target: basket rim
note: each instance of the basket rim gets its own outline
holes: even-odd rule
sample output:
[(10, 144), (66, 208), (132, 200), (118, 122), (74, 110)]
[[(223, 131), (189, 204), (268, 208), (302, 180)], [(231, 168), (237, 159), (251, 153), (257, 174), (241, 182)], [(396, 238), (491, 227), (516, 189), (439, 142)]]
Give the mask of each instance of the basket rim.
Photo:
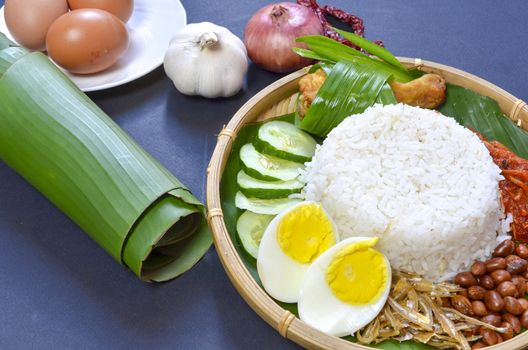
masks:
[[(307, 72), (306, 68), (290, 74), (274, 82), (263, 89), (246, 102), (234, 115), (218, 136), (218, 140), (207, 169), (207, 182), (206, 186), (208, 217), (216, 249), (224, 269), (230, 280), (242, 297), (257, 314), (283, 336), (306, 348), (317, 349), (372, 349), (372, 348), (326, 334), (311, 327), (280, 306), (259, 286), (245, 266), (230, 237), (224, 221), (220, 195), (220, 182), (226, 161), (230, 154), (232, 144), (239, 130), (246, 122), (247, 115), (252, 113), (257, 116), (270, 106), (264, 108), (260, 105), (263, 98), (274, 94), (282, 88), (293, 86)], [(499, 87), (473, 74), (442, 64), (417, 58), (397, 57), (407, 67), (414, 67), (426, 72), (437, 73), (441, 74), (448, 82), (460, 85), (492, 98), (498, 102), (503, 112), (520, 126), (524, 128), (528, 128), (528, 108), (526, 103)], [(516, 336), (509, 340), (493, 346), (487, 347), (491, 350), (501, 350), (522, 349), (528, 345), (528, 332)]]

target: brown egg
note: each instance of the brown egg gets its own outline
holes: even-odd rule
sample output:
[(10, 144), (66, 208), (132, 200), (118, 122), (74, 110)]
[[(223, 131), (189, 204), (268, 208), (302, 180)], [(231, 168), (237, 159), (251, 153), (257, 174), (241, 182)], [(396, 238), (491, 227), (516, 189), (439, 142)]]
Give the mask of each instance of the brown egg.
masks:
[(46, 39), (48, 54), (58, 65), (73, 73), (88, 74), (101, 71), (113, 65), (126, 50), (128, 46), (128, 33), (123, 22), (118, 18), (110, 13), (99, 9), (78, 9), (63, 15), (52, 24), (48, 32)]
[(46, 47), (46, 34), (51, 24), (59, 17), (69, 11), (67, 0), (6, 0), (5, 5), (4, 14), (7, 27), (15, 40), (20, 44), (32, 50), (38, 50), (43, 51)]
[(132, 15), (134, 4), (134, 0), (68, 0), (69, 7), (73, 10), (84, 8), (95, 8), (104, 10), (109, 12), (119, 17), (122, 21), (126, 23)]

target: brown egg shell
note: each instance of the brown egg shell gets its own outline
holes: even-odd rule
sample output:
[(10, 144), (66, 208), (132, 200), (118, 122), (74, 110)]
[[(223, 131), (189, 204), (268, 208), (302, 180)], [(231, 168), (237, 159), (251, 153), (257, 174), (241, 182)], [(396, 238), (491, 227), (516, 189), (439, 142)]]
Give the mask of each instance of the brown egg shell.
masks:
[(78, 9), (65, 14), (56, 20), (49, 29), (46, 40), (48, 54), (58, 65), (73, 73), (82, 74), (90, 74), (106, 69), (115, 63), (128, 47), (129, 39), (127, 30), (124, 24), (120, 19), (108, 12), (97, 9)]
[(134, 0), (68, 0), (69, 7), (73, 10), (85, 8), (95, 8), (107, 11), (113, 14), (121, 19), (125, 23), (129, 20), (133, 12), (134, 4)]
[(62, 15), (68, 12), (68, 5), (67, 0), (5, 0), (4, 14), (6, 25), (10, 33), (17, 42), (28, 49), (42, 51), (46, 50), (46, 33), (54, 21)]

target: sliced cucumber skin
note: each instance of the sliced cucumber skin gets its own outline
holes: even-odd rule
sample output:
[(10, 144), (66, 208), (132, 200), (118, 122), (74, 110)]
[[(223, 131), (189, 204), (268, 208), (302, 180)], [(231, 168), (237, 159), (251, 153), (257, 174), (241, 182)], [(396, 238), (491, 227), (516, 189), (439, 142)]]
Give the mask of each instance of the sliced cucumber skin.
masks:
[[(250, 176), (256, 179), (267, 181), (285, 181), (295, 179), (298, 175), (298, 170), (302, 169), (304, 165), (300, 163), (294, 162), (263, 154), (256, 150), (252, 143), (248, 143), (241, 148), (239, 156), (241, 163), (241, 168)], [(277, 169), (269, 170), (267, 172), (273, 173), (273, 175), (263, 173), (257, 169), (254, 168), (249, 164), (254, 163), (258, 165), (258, 163), (251, 158), (252, 156), (259, 157), (264, 156), (276, 158), (275, 161), (277, 163)], [(279, 166), (284, 164), (284, 167)], [(267, 170), (263, 167), (264, 171)]]
[(246, 165), (242, 160), (241, 163), (241, 167), (244, 172), (253, 178), (265, 181), (281, 181), (281, 179), (279, 178), (274, 177), (261, 174), (261, 173), (254, 169), (247, 166)]
[(239, 187), (240, 191), (248, 198), (269, 199), (276, 199), (287, 198), (290, 194), (300, 193), (301, 190), (276, 189), (272, 190), (268, 189), (260, 189), (252, 188), (250, 189)]
[(253, 198), (247, 198), (243, 193), (239, 191), (235, 197), (235, 204), (239, 209), (248, 210), (258, 214), (277, 215), (283, 210), (289, 207), (302, 201), (301, 199), (290, 199), (286, 198), (276, 199), (255, 199), (259, 202), (255, 202)]
[(264, 199), (272, 199), (285, 198), (292, 194), (301, 192), (304, 187), (303, 183), (297, 180), (283, 181), (264, 181), (251, 177), (242, 170), (237, 175), (237, 183), (240, 190), (246, 197)]
[(280, 150), (276, 148), (269, 143), (265, 141), (258, 138), (255, 138), (252, 142), (256, 150), (264, 154), (272, 156), (286, 160), (302, 163), (309, 162), (312, 158), (310, 157), (306, 157), (299, 155), (297, 155)]
[[(259, 152), (279, 158), (292, 161), (303, 163), (311, 160), (315, 152), (317, 142), (310, 135), (293, 124), (283, 121), (270, 121), (260, 126), (256, 137), (253, 141), (253, 145)], [(282, 129), (284, 137), (293, 137), (297, 144), (290, 147), (284, 145), (285, 138), (273, 134), (273, 129)]]
[(260, 225), (262, 229), (261, 236), (269, 224), (275, 216), (274, 215), (258, 214), (248, 210), (241, 214), (237, 221), (237, 231), (238, 237), (244, 249), (249, 255), (255, 259), (257, 259), (258, 254), (258, 250), (259, 244), (253, 240), (252, 234), (255, 230), (261, 228), (255, 227)]

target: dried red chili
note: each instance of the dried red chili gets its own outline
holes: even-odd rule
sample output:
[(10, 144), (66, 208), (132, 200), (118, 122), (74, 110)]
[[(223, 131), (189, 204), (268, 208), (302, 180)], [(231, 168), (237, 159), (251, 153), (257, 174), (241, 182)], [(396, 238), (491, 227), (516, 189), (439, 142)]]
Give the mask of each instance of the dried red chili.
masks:
[[(328, 15), (329, 15), (350, 26), (355, 34), (362, 37), (364, 36), (364, 24), (361, 18), (336, 7), (327, 5), (322, 7), (314, 0), (297, 0), (297, 4), (310, 8), (315, 12), (319, 19), (323, 28), (323, 34), (328, 37), (358, 50), (361, 49), (348, 40), (344, 39), (343, 37), (333, 30), (326, 17)], [(375, 43), (383, 47), (383, 42), (378, 40)]]
[(323, 8), (323, 10), (325, 13), (334, 17), (340, 21), (349, 25), (353, 29), (354, 33), (360, 36), (364, 36), (364, 27), (363, 20), (357, 16), (348, 13), (340, 9), (333, 6), (328, 6), (328, 5)]

